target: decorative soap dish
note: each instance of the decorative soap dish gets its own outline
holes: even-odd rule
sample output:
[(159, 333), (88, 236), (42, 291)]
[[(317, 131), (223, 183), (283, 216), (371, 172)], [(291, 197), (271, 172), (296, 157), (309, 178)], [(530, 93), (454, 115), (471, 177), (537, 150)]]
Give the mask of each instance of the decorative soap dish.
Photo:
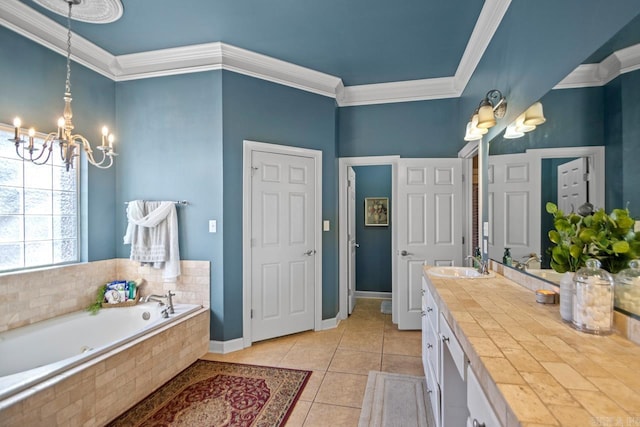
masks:
[(543, 304), (558, 304), (558, 294), (554, 291), (542, 289), (535, 290), (536, 298), (536, 302)]

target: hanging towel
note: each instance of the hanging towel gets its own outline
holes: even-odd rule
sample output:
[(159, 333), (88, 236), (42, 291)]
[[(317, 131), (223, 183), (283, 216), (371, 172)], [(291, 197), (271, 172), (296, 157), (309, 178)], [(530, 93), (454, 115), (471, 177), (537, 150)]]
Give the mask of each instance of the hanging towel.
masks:
[(163, 268), (163, 280), (168, 281), (174, 281), (180, 274), (180, 261), (178, 239), (177, 213), (174, 202), (166, 201), (147, 201), (138, 200), (129, 202), (127, 209), (128, 226), (124, 239), (124, 244), (131, 244), (131, 252), (130, 259), (143, 263), (150, 263), (156, 268)]

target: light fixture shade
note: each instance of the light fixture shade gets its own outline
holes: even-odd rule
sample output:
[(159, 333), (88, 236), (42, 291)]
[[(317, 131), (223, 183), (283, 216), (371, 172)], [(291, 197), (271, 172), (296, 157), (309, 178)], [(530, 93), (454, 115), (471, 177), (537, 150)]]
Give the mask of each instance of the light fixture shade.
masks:
[(466, 128), (466, 132), (464, 138), (465, 141), (473, 141), (478, 140), (482, 138), (482, 134), (474, 129), (472, 122), (468, 122)]
[(541, 124), (545, 122), (546, 120), (543, 113), (543, 107), (540, 102), (536, 102), (529, 107), (525, 112), (524, 123), (526, 125), (532, 125), (536, 126)]
[(504, 138), (509, 139), (515, 139), (524, 136), (524, 132), (518, 131), (515, 122), (507, 126), (507, 127), (504, 134)]
[(471, 124), (472, 122), (472, 129), (474, 133), (478, 133), (481, 135), (488, 133), (488, 129), (484, 128), (480, 128), (476, 125), (478, 125), (478, 115), (477, 113), (472, 116)]
[(496, 125), (496, 122), (491, 104), (487, 104), (480, 107), (478, 113), (478, 122), (477, 127), (480, 128), (487, 129), (492, 127)]
[(524, 123), (525, 117), (525, 113), (523, 113), (516, 119), (516, 123), (515, 130), (518, 132), (529, 132), (535, 129), (537, 127), (534, 125), (528, 125)]

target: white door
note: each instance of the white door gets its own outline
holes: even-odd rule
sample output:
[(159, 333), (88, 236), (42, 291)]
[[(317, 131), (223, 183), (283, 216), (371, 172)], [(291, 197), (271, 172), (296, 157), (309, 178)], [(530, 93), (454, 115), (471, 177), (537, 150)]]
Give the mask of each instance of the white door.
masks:
[(501, 262), (505, 247), (510, 247), (513, 260), (518, 260), (540, 251), (540, 176), (535, 177), (530, 154), (525, 153), (504, 155), (489, 156), (488, 173), (488, 215), (490, 227), (489, 234), (489, 257)]
[(421, 285), (423, 265), (462, 265), (462, 159), (399, 159), (398, 164), (398, 203), (397, 210), (398, 286), (397, 293), (398, 329), (421, 329)]
[(252, 342), (307, 330), (314, 329), (315, 256), (316, 252), (314, 227), (315, 209), (315, 183), (316, 175), (314, 159), (309, 157), (252, 151), (251, 160), (252, 169), (251, 196), (251, 270), (251, 314)]
[(356, 238), (356, 174), (352, 167), (348, 167), (348, 205), (347, 209), (348, 221), (348, 249), (349, 253), (348, 260), (348, 314), (350, 315), (353, 311), (355, 305), (356, 277), (356, 249), (358, 246)]
[(576, 212), (579, 207), (588, 201), (587, 158), (578, 158), (574, 160), (558, 166), (557, 171), (557, 204), (560, 210), (566, 213), (572, 212)]

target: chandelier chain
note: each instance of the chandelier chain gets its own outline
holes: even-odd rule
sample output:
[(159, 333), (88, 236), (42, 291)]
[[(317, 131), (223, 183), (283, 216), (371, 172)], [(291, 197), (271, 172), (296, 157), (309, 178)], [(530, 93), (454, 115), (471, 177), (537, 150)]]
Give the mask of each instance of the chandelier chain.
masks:
[(71, 28), (71, 19), (72, 3), (68, 1), (69, 10), (67, 18), (67, 46), (66, 69), (66, 80), (65, 89), (66, 93), (71, 93), (71, 82), (70, 84), (71, 70), (70, 64), (71, 58), (71, 35), (72, 37)]

